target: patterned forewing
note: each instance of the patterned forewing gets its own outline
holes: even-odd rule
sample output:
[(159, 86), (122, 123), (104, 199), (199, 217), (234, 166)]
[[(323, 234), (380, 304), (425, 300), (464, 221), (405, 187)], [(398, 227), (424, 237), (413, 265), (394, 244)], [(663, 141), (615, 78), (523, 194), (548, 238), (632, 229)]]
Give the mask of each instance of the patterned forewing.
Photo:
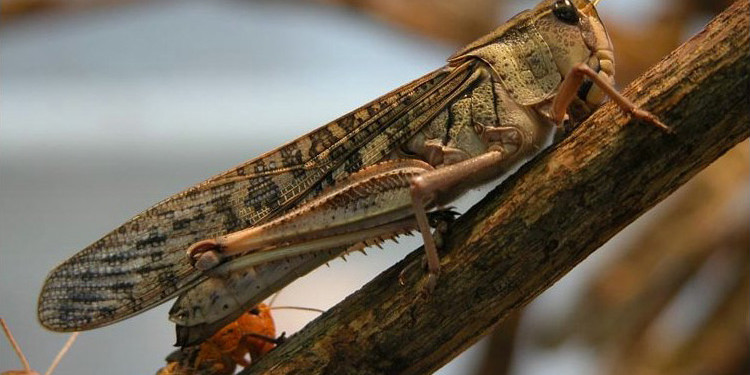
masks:
[(90, 329), (113, 323), (152, 307), (203, 281), (206, 277), (190, 266), (185, 250), (193, 243), (259, 224), (292, 207), (299, 201), (309, 199), (348, 174), (380, 160), (419, 129), (436, 110), (435, 105), (454, 95), (472, 73), (469, 65), (438, 70), (396, 90), (292, 142), (162, 201), (103, 237), (51, 271), (41, 291), (38, 308), (39, 321), (47, 328), (57, 331), (69, 331)]
[(40, 322), (49, 329), (63, 331), (90, 329), (117, 321), (169, 298), (198, 280), (200, 276), (189, 263), (184, 251), (192, 243), (203, 238), (202, 233), (221, 232), (223, 227), (237, 227), (236, 217), (227, 203), (231, 188), (231, 184), (223, 187), (224, 192), (218, 193), (210, 189), (192, 191), (180, 194), (155, 206), (134, 218), (86, 248), (53, 270), (49, 275), (41, 292), (38, 309)]

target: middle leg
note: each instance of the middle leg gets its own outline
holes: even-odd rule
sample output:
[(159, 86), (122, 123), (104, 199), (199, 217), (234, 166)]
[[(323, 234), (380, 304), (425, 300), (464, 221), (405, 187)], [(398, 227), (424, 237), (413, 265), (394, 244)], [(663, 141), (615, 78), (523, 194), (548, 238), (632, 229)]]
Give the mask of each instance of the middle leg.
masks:
[(412, 178), (410, 188), (413, 209), (419, 230), (423, 239), (428, 273), (426, 282), (422, 290), (423, 296), (429, 296), (435, 288), (440, 270), (440, 263), (435, 239), (431, 233), (429, 222), (425, 208), (425, 202), (433, 199), (441, 194), (449, 194), (454, 189), (469, 185), (473, 186), (499, 175), (503, 172), (502, 163), (508, 160), (502, 151), (490, 151), (484, 154), (438, 169), (426, 172)]

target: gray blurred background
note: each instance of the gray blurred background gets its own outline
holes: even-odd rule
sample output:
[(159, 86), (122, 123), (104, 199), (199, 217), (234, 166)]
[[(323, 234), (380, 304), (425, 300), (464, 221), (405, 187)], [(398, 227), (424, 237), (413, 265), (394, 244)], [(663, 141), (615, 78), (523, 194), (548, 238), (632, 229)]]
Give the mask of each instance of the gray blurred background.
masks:
[[(417, 19), (367, 6), (306, 1), (115, 1), (104, 5), (83, 1), (62, 5), (25, 7), (3, 0), (4, 18), (0, 27), (0, 85), (2, 97), (0, 116), (0, 315), (6, 319), (35, 370), (43, 372), (67, 336), (44, 331), (35, 320), (36, 298), (46, 273), (55, 265), (157, 201), (305, 133), (394, 88), (435, 69), (470, 35), (437, 31), (429, 22), (402, 22)], [(153, 374), (162, 365), (174, 342), (173, 328), (166, 319), (170, 303), (112, 326), (83, 333), (55, 373)], [(286, 288), (277, 303), (327, 309), (420, 244), (410, 236), (396, 245), (351, 256), (348, 262), (337, 260)], [(521, 337), (514, 353), (512, 372), (536, 374), (600, 374), (599, 352), (575, 340), (549, 351), (529, 343), (535, 340)], [(521, 324), (521, 332), (551, 320), (550, 313), (568, 310), (591, 275), (618, 252), (601, 250), (532, 304)], [(604, 19), (633, 27), (652, 20), (664, 9), (655, 2), (608, 0), (599, 9)], [(483, 341), (441, 369), (440, 374), (478, 374), (488, 345)], [(530, 1), (478, 2), (493, 12), (478, 10), (484, 23), (498, 25), (515, 11), (534, 5)], [(306, 312), (278, 311), (275, 316), (279, 332), (293, 333), (317, 315)], [(6, 340), (0, 340), (0, 371), (20, 367)], [(606, 246), (615, 249), (647, 225), (648, 217)], [(705, 15), (691, 20), (691, 33), (709, 18)], [(477, 191), (458, 206), (461, 212), (482, 193)]]

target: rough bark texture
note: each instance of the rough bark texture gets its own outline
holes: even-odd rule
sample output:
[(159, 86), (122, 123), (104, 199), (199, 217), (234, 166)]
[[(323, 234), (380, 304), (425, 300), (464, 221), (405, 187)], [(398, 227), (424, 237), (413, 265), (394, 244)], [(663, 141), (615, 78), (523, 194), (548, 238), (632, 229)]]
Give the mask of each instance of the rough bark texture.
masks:
[(442, 366), (496, 326), (506, 315), (531, 301), (619, 231), (737, 143), (750, 136), (750, 108), (749, 103), (750, 65), (748, 35), (748, 0), (739, 0), (699, 34), (633, 83), (625, 94), (672, 126), (676, 133), (669, 135), (648, 124), (631, 121), (612, 104), (607, 104), (554, 148), (538, 156), (459, 219), (452, 227), (441, 259), (442, 271), (437, 288), (429, 301), (414, 301), (424, 273), (417, 266), (407, 273), (406, 287), (399, 286), (396, 277), (405, 266), (422, 260), (422, 249), (414, 252), (316, 320), (244, 373), (367, 374), (428, 373)]
[[(608, 350), (623, 353), (630, 351), (648, 329), (659, 322), (677, 297), (687, 288), (709, 259), (730, 251), (746, 252), (750, 245), (750, 232), (748, 228), (750, 209), (744, 197), (747, 193), (747, 182), (750, 177), (750, 143), (742, 142), (694, 178), (682, 188), (678, 197), (671, 198), (671, 204), (652, 220), (651, 226), (639, 232), (634, 240), (621, 250), (621, 254), (599, 269), (580, 296), (575, 307), (562, 323), (551, 326), (540, 334), (548, 345), (557, 345), (567, 340), (578, 338), (599, 351)], [(732, 270), (714, 267), (715, 271), (724, 274)], [(737, 329), (745, 323), (742, 319), (736, 323)], [(623, 362), (613, 367), (625, 367)], [(627, 356), (626, 362), (634, 358)]]

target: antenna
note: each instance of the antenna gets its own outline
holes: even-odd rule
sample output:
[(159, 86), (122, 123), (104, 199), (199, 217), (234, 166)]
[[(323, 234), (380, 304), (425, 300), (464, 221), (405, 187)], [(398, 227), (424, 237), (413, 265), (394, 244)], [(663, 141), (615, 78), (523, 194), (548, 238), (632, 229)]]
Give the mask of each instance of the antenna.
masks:
[(274, 306), (269, 308), (272, 310), (294, 310), (307, 311), (321, 313), (321, 314), (325, 312), (325, 311), (320, 309), (314, 308), (305, 307), (291, 306)]

